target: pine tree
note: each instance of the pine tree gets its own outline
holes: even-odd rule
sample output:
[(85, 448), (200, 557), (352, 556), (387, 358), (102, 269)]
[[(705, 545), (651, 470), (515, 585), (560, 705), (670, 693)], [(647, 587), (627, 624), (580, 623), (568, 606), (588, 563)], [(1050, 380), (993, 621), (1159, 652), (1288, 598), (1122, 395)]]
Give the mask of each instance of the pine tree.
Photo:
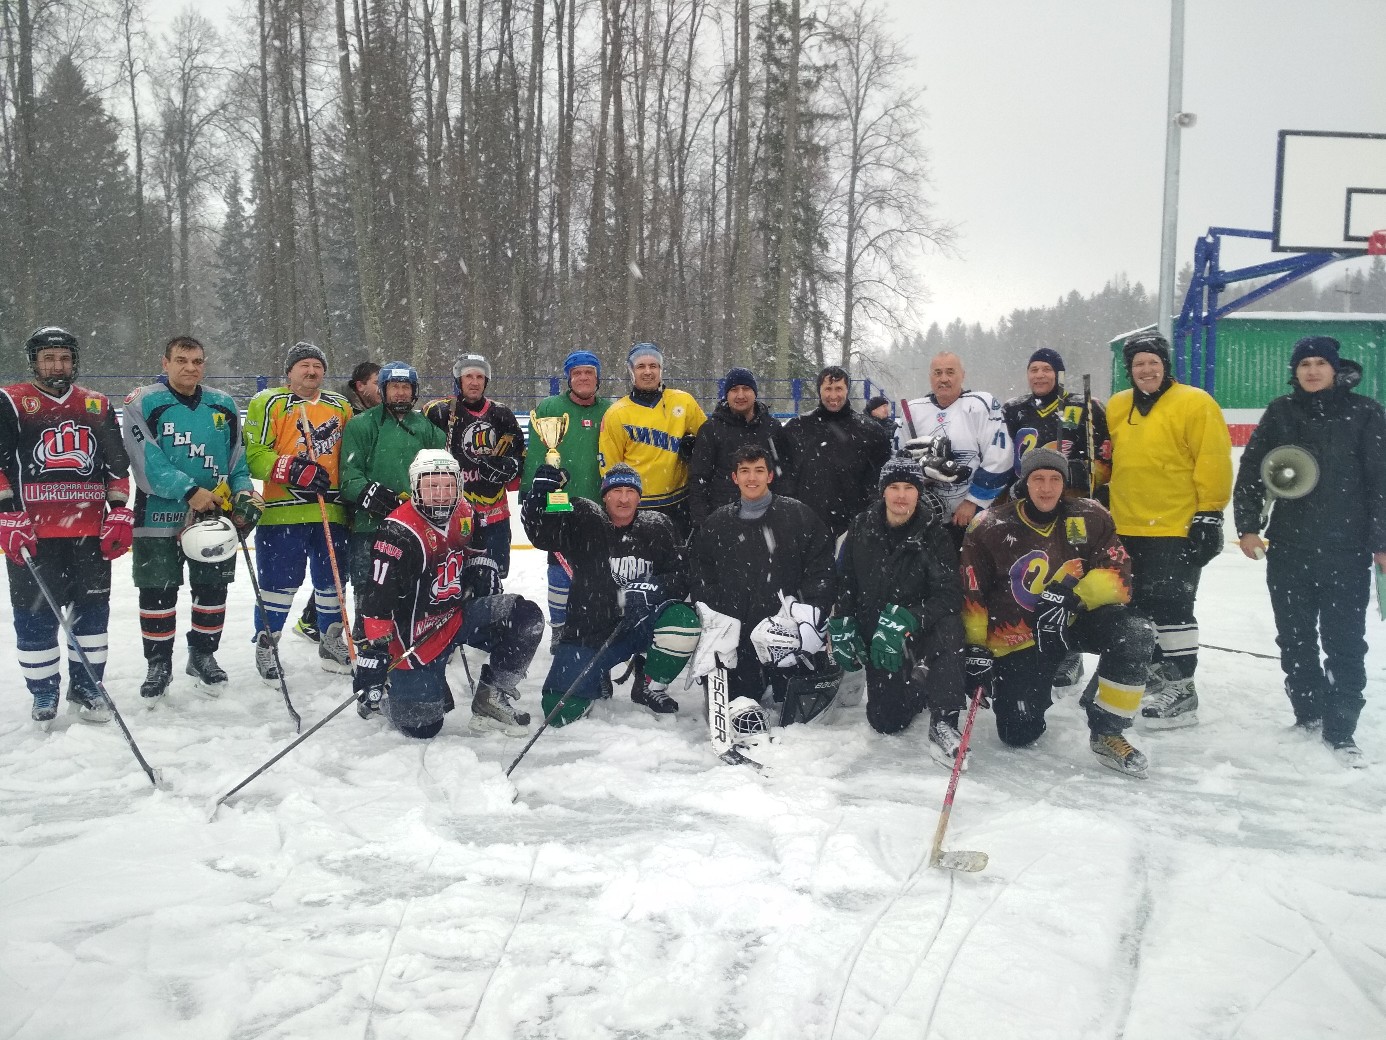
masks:
[(217, 277), (216, 282), (218, 324), (218, 339), (214, 352), (218, 359), (217, 367), (226, 372), (252, 372), (256, 369), (254, 347), (266, 334), (261, 316), (261, 302), (256, 287), (255, 273), (256, 253), (251, 229), (243, 199), (241, 180), (238, 174), (233, 176), (224, 193), (225, 214), (216, 250)]

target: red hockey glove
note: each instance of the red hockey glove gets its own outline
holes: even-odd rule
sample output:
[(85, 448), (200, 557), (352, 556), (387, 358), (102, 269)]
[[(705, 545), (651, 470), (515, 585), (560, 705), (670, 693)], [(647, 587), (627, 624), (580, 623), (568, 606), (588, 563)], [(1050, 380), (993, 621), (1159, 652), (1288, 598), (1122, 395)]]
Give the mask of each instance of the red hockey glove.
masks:
[(132, 545), (134, 518), (133, 511), (127, 507), (122, 506), (113, 508), (107, 513), (100, 530), (100, 539), (102, 555), (108, 561), (113, 561), (130, 551)]
[(270, 480), (300, 490), (319, 495), (327, 494), (331, 487), (331, 479), (325, 470), (317, 464), (298, 456), (285, 455), (278, 458), (270, 473)]
[(32, 523), (26, 512), (22, 511), (0, 513), (0, 550), (18, 566), (25, 566), (24, 551), (34, 552), (37, 548), (37, 540)]

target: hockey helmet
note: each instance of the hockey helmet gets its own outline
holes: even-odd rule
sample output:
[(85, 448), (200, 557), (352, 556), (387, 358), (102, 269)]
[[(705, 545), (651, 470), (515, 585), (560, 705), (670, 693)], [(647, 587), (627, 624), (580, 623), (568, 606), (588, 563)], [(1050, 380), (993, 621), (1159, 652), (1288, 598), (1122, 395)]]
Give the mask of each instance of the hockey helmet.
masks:
[[(25, 343), (25, 351), (29, 366), (40, 384), (58, 394), (63, 394), (70, 388), (77, 374), (79, 361), (79, 350), (77, 338), (67, 330), (57, 326), (46, 326), (35, 330)], [(72, 376), (40, 377), (37, 368), (38, 354), (42, 349), (57, 348), (67, 349), (71, 353), (72, 367)]]
[(211, 564), (225, 562), (233, 557), (239, 543), (239, 538), (233, 522), (226, 516), (211, 516), (196, 519), (182, 531), (180, 538), (181, 548), (187, 558), (194, 562)]
[[(414, 506), (421, 515), (436, 527), (443, 528), (455, 512), (462, 497), (462, 477), (459, 464), (448, 451), (441, 449), (421, 449), (409, 466), (410, 490)], [(451, 493), (440, 496), (436, 482), (432, 482), (426, 493), (422, 485), (425, 477), (444, 475), (453, 477)]]
[[(418, 397), (419, 381), (417, 372), (413, 367), (402, 361), (389, 361), (381, 368), (377, 376), (377, 384), (382, 401), (385, 405), (386, 409), (396, 414), (407, 414)], [(407, 406), (391, 406), (387, 399), (387, 385), (392, 382), (407, 383), (412, 389), (412, 398)]]

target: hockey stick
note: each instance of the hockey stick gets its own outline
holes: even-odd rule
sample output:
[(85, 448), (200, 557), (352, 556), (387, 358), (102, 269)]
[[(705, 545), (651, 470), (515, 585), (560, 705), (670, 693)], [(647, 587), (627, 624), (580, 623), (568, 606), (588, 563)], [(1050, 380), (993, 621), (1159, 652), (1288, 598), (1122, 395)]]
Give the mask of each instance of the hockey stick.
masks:
[[(307, 731), (303, 732), (266, 762), (235, 786), (219, 797), (212, 805), (208, 816), (209, 822), (214, 818), (220, 805), (251, 783), (348, 707), (358, 700), (358, 693), (353, 689), (349, 696), (337, 705)], [(439, 616), (434, 623), (407, 648), (387, 666), (386, 673), (392, 672), (443, 626), (457, 611), (453, 610)]]
[(1198, 648), (1215, 650), (1223, 652), (1241, 654), (1265, 660), (1280, 660), (1279, 655), (1275, 655), (1252, 651), (1210, 644), (1200, 643)]
[(613, 630), (611, 634), (593, 656), (583, 667), (565, 692), (546, 715), (541, 724), (504, 773), (508, 778), (521, 762), (542, 733), (546, 730), (574, 692), (586, 678), (603, 654), (626, 630), (623, 624), (618, 624)]
[(163, 788), (162, 774), (145, 760), (122, 716), (95, 670), (66, 617), (39, 572), (35, 561), (28, 548), (21, 548), (21, 553), (35, 582), (63, 630), (71, 647), (75, 649), (84, 670), (111, 710), (125, 740), (145, 774), (155, 788)]
[(279, 655), (277, 641), (270, 630), (268, 614), (263, 598), (254, 563), (251, 557), (245, 533), (238, 528), (237, 533), (246, 563), (257, 606), (264, 623), (262, 633), (269, 641), (274, 662), (279, 678), (279, 684), (286, 708), (294, 722), (296, 733), (301, 731), (301, 717), (292, 704), (286, 682), (284, 670)]
[[(335, 592), (338, 597), (343, 637), (348, 651), (349, 660), (354, 664), (357, 655), (351, 631), (346, 599), (344, 593), (324, 496), (318, 493), (317, 498), (320, 510), (329, 561), (333, 578)], [(300, 404), (299, 427), (304, 437), (310, 460), (317, 465), (318, 455), (314, 441), (312, 424), (308, 417), (305, 404)]]
[(908, 399), (902, 398), (900, 402), (902, 409), (910, 435), (911, 440), (917, 439), (918, 435), (908, 403)]
[(1096, 452), (1094, 442), (1094, 432), (1092, 411), (1091, 380), (1090, 374), (1084, 374), (1083, 379), (1084, 407), (1088, 463), (1088, 497), (1092, 498), (1095, 494), (1096, 482)]
[(945, 852), (942, 848), (944, 838), (977, 711), (986, 688), (985, 683), (979, 683), (972, 697), (955, 760), (929, 857), (929, 867), (937, 866), (945, 869), (977, 872), (985, 869), (989, 858), (985, 852), (952, 850)]

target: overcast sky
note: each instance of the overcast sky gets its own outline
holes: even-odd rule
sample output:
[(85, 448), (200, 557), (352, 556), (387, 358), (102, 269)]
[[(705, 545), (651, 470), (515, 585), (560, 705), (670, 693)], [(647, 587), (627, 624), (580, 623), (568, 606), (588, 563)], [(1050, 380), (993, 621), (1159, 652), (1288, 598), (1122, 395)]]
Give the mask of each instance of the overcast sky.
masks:
[[(935, 211), (960, 229), (957, 257), (927, 256), (922, 271), (933, 300), (924, 310), (924, 326), (956, 317), (989, 325), (1015, 308), (1047, 305), (1071, 289), (1092, 294), (1119, 271), (1155, 290), (1158, 282), (1170, 13), (1169, 0), (884, 0), (917, 54), (919, 81), (925, 86)], [(1193, 241), (1211, 225), (1271, 229), (1278, 129), (1386, 133), (1386, 0), (1186, 0), (1184, 109), (1197, 114), (1197, 125), (1183, 134), (1178, 266), (1192, 260)], [(232, 0), (200, 0), (197, 6), (213, 17), (240, 7)], [(161, 19), (182, 8), (182, 0), (150, 0), (151, 12)], [(1231, 256), (1238, 263), (1273, 258), (1265, 250)], [(1329, 269), (1339, 277), (1347, 263)]]
[[(1120, 270), (1155, 292), (1158, 282), (1170, 20), (1169, 0), (887, 0), (912, 40), (925, 93), (936, 212), (960, 225), (960, 259), (930, 257), (923, 270), (933, 297), (924, 323), (960, 317), (989, 324), (1015, 307), (1047, 305), (1072, 288), (1091, 294)], [(1212, 225), (1271, 230), (1278, 129), (1386, 133), (1386, 0), (1186, 0), (1184, 104), (1198, 123), (1183, 133), (1178, 265), (1192, 261), (1194, 239)], [(1267, 250), (1232, 258), (1239, 263), (1272, 258)]]

